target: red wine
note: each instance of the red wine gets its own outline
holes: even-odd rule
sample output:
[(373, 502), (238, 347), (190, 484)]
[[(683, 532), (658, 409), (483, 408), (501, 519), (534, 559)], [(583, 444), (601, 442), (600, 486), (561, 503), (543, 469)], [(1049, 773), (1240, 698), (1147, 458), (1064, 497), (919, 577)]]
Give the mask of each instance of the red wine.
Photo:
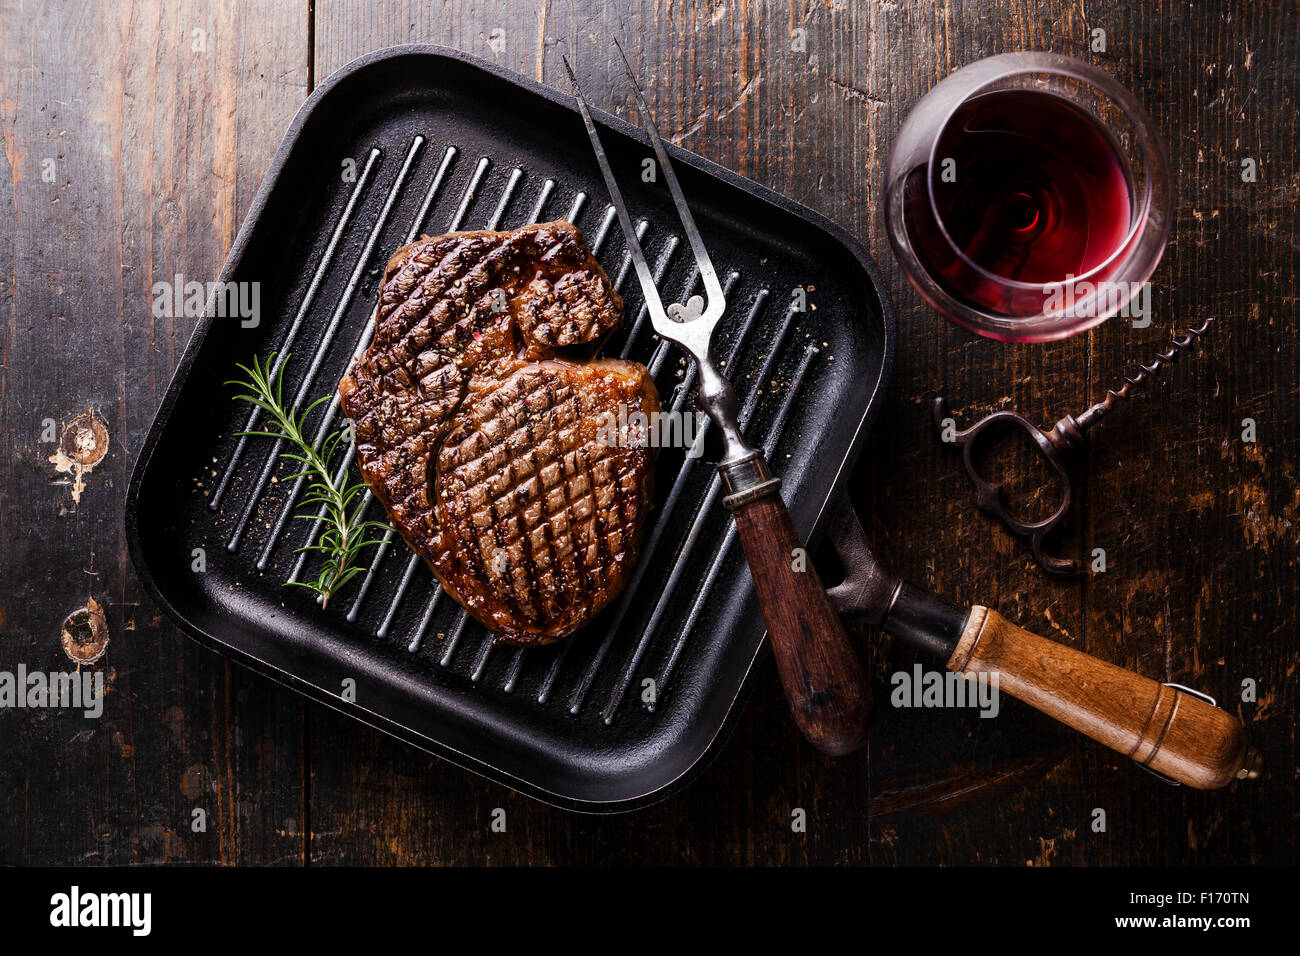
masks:
[[(979, 95), (960, 106), (946, 124), (937, 142), (926, 191), (923, 169), (908, 185), (909, 229), (918, 256), (937, 281), (974, 307), (1006, 315), (1037, 315), (1044, 306), (1044, 285), (1067, 282), (1067, 276), (1106, 280), (1109, 262), (1128, 240), (1133, 216), (1133, 195), (1124, 161), (1106, 131), (1089, 115), (1062, 98), (1043, 92), (1012, 90)], [(1029, 290), (1009, 285), (1007, 281), (1033, 285)]]

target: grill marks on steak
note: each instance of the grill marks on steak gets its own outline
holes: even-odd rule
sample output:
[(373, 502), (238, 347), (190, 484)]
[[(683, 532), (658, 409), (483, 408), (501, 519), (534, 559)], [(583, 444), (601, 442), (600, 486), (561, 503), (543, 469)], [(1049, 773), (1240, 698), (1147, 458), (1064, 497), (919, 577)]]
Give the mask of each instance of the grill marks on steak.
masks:
[(555, 634), (571, 633), (622, 588), (635, 557), (644, 513), (648, 507), (649, 451), (613, 448), (599, 440), (600, 417), (605, 411), (617, 415), (617, 405), (646, 406), (646, 391), (653, 388), (643, 368), (622, 362), (579, 364), (549, 361), (526, 365), (480, 395), (458, 418), (439, 451), (436, 482), (437, 551), (458, 565), (458, 573), (449, 576), (463, 605), (489, 610), (488, 626), (499, 633), (513, 629), (516, 621), (544, 621)]
[(446, 590), (500, 638), (515, 644), (545, 644), (570, 634), (597, 613), (625, 584), (637, 557), (645, 514), (650, 505), (651, 450), (608, 446), (597, 435), (604, 416), (658, 411), (658, 395), (644, 366), (613, 360), (583, 362), (571, 352), (608, 334), (622, 319), (622, 300), (571, 224), (558, 222), (506, 232), (453, 233), (400, 248), (385, 270), (372, 343), (339, 385), (343, 408), (355, 423), (357, 453), (363, 476), (401, 534), (432, 568)]
[(395, 360), (406, 361), (430, 347), (454, 359), (462, 369), (509, 357), (550, 357), (554, 348), (592, 342), (621, 323), (622, 301), (602, 269), (589, 254), (575, 226), (560, 222), (505, 232), (456, 233), (403, 246), (389, 263), (379, 301), (376, 333), (371, 350), (393, 351)]

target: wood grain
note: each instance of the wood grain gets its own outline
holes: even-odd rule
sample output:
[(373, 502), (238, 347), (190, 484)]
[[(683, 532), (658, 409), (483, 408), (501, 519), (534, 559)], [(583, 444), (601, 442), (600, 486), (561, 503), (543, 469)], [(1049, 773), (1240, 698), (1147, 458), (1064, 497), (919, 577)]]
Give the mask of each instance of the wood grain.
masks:
[[(1033, 864), (1294, 863), (1295, 854), (1297, 543), (1300, 502), (1296, 313), (1296, 77), (1300, 32), (1295, 3), (1159, 4), (1004, 0), (864, 0), (427, 3), (422, 0), (134, 4), (20, 3), (0, 2), (0, 205), (0, 286), (5, 312), (0, 408), (14, 451), (0, 463), (2, 649), (9, 661), (56, 667), (58, 623), (91, 593), (107, 607), (114, 640), (105, 659), (114, 687), (100, 722), (0, 712), (7, 771), (0, 801), (0, 862), (216, 860), (340, 863)], [(1240, 716), (1271, 768), (1267, 778), (1213, 794), (1163, 787), (1119, 757), (1011, 701), (995, 721), (969, 711), (894, 709), (879, 691), (869, 756), (829, 760), (804, 742), (788, 716), (774, 668), (764, 670), (730, 743), (692, 787), (664, 803), (618, 819), (578, 817), (542, 806), (411, 749), (221, 663), (162, 622), (127, 569), (118, 514), (128, 465), (189, 331), (189, 320), (154, 321), (145, 295), (153, 276), (213, 276), (274, 148), (308, 85), (370, 50), (407, 42), (445, 43), (567, 90), (559, 54), (571, 55), (595, 104), (629, 116), (610, 35), (623, 37), (663, 131), (690, 149), (820, 210), (861, 238), (878, 258), (900, 310), (900, 355), (891, 391), (852, 487), (875, 551), (890, 568), (961, 603), (981, 603), (1056, 641), (1153, 676), (1205, 689)], [(911, 105), (949, 71), (984, 55), (1029, 47), (1065, 51), (1109, 70), (1145, 103), (1170, 144), (1178, 191), (1174, 237), (1155, 278), (1155, 322), (1143, 330), (1113, 320), (1084, 337), (1042, 347), (980, 341), (939, 319), (904, 282), (883, 239), (878, 200), (889, 144)], [(928, 404), (942, 393), (960, 419), (1011, 406), (1043, 424), (1095, 402), (1123, 370), (1210, 313), (1219, 319), (1204, 348), (1096, 431), (1079, 469), (1084, 499), (1060, 545), (1067, 554), (1106, 549), (1107, 571), (1065, 583), (1040, 573), (1024, 548), (978, 512), (959, 464), (932, 436)], [(41, 419), (67, 420), (93, 403), (107, 417), (115, 444), (75, 510), (45, 460)], [(861, 631), (864, 658), (879, 687), (916, 658)], [(185, 835), (190, 768), (212, 812), (207, 835)], [(190, 29), (210, 23), (224, 55), (197, 59), (183, 42)], [(1009, 484), (1036, 485), (1029, 452), (1009, 448), (1003, 471)], [(40, 158), (63, 155), (59, 184), (41, 183)], [(505, 834), (488, 829), (494, 807), (508, 811)], [(1241, 182), (1244, 157), (1257, 160), (1258, 181)], [(1245, 417), (1256, 419), (1258, 441), (1240, 440)], [(1106, 30), (1106, 51), (1089, 49), (1092, 29)], [(806, 30), (806, 51), (791, 51), (792, 30)], [(806, 811), (807, 832), (791, 831), (794, 809)], [(1244, 679), (1257, 683), (1258, 700), (1240, 700)], [(1090, 828), (1096, 808), (1107, 811), (1107, 831)]]
[[(181, 273), (201, 280), (214, 279), (271, 154), (305, 91), (305, 11), (274, 2), (123, 5), (96, 3), (5, 3), (0, 10), (0, 205), (5, 209), (0, 269), (4, 332), (0, 406), (10, 452), (0, 459), (0, 581), (0, 669), (72, 670), (59, 644), (62, 619), (92, 597), (104, 607), (111, 636), (101, 667), (108, 683), (103, 716), (95, 721), (76, 712), (0, 710), (5, 770), (0, 795), (0, 863), (291, 862), (302, 860), (302, 703), (295, 695), (232, 667), (179, 636), (148, 600), (128, 564), (122, 528), (122, 500), (130, 467), (195, 319), (153, 317), (151, 283)], [(48, 461), (55, 445), (41, 440), (46, 418), (62, 426), (92, 407), (109, 426), (109, 455), (88, 476), (79, 503)], [(206, 814), (206, 831), (192, 829), (196, 808)], [(195, 30), (203, 30), (203, 52), (194, 50)]]
[(746, 489), (757, 496), (738, 501), (727, 498), (725, 504), (732, 511), (765, 622), (774, 659), (793, 718), (806, 738), (821, 752), (836, 756), (848, 755), (866, 744), (871, 702), (870, 688), (856, 648), (851, 644), (792, 523), (775, 479), (769, 487)]
[(996, 687), (1141, 765), (1179, 783), (1208, 791), (1226, 786), (1242, 775), (1248, 752), (1243, 729), (1236, 717), (1190, 694), (1031, 633), (1005, 620), (997, 611), (975, 605), (946, 667), (951, 671), (972, 678), (984, 676), (997, 681)]

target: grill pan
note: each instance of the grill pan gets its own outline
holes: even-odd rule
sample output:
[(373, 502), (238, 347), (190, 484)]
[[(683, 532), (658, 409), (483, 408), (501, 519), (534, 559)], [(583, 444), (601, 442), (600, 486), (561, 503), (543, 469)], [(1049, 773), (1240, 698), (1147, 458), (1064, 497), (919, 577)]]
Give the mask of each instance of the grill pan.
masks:
[[(406, 46), (365, 56), (332, 75), (303, 105), (286, 136), (222, 269), (221, 282), (260, 282), (260, 317), (255, 327), (211, 314), (199, 320), (136, 463), (125, 506), (129, 549), (145, 586), (169, 616), (200, 643), (384, 731), (549, 803), (586, 812), (620, 812), (654, 801), (684, 785), (723, 741), (766, 643), (751, 580), (711, 463), (665, 449), (656, 464), (656, 500), (638, 569), (626, 592), (588, 626), (557, 646), (523, 650), (499, 645), (440, 588), (428, 569), (397, 539), (370, 552), (370, 567), (321, 610), (309, 592), (281, 585), (305, 573), (293, 550), (305, 543), (312, 522), (288, 521), (299, 493), (268, 439), (237, 439), (249, 416), (222, 383), (254, 354), (286, 353), (285, 390), (304, 402), (331, 391), (367, 338), (377, 284), (390, 253), (413, 236), (568, 218), (577, 224), (626, 299), (626, 322), (603, 350), (648, 364), (666, 403), (693, 409), (694, 396), (674, 391), (688, 371), (678, 354), (655, 340), (576, 110), (566, 96), (464, 54), (430, 46)], [(799, 534), (813, 538), (834, 511), (892, 369), (895, 335), (892, 306), (872, 260), (854, 240), (821, 216), (690, 153), (671, 147), (673, 163), (728, 294), (716, 349), (738, 394), (743, 431), (768, 454)], [(599, 112), (612, 165), (621, 172), (660, 290), (680, 300), (698, 280), (665, 187), (639, 179), (649, 147), (640, 129)], [(341, 423), (336, 405), (314, 412), (307, 433), (324, 434)], [(356, 476), (350, 446), (342, 463)]]

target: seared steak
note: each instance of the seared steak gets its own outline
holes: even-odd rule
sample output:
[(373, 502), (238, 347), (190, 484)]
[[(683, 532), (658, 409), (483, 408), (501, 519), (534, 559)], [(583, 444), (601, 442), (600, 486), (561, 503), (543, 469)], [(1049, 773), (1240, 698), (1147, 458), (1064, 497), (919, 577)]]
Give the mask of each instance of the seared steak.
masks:
[(505, 232), (466, 232), (419, 240), (398, 250), (385, 269), (371, 344), (340, 384), (342, 407), (355, 424), (357, 454), (363, 476), (402, 536), (428, 563), (448, 593), (500, 638), (514, 644), (545, 644), (572, 634), (624, 587), (637, 556), (645, 514), (651, 503), (652, 449), (617, 446), (601, 428), (611, 417), (658, 411), (658, 395), (644, 366), (615, 360), (585, 361), (576, 348), (601, 339), (622, 320), (622, 300), (572, 224), (557, 222)]

